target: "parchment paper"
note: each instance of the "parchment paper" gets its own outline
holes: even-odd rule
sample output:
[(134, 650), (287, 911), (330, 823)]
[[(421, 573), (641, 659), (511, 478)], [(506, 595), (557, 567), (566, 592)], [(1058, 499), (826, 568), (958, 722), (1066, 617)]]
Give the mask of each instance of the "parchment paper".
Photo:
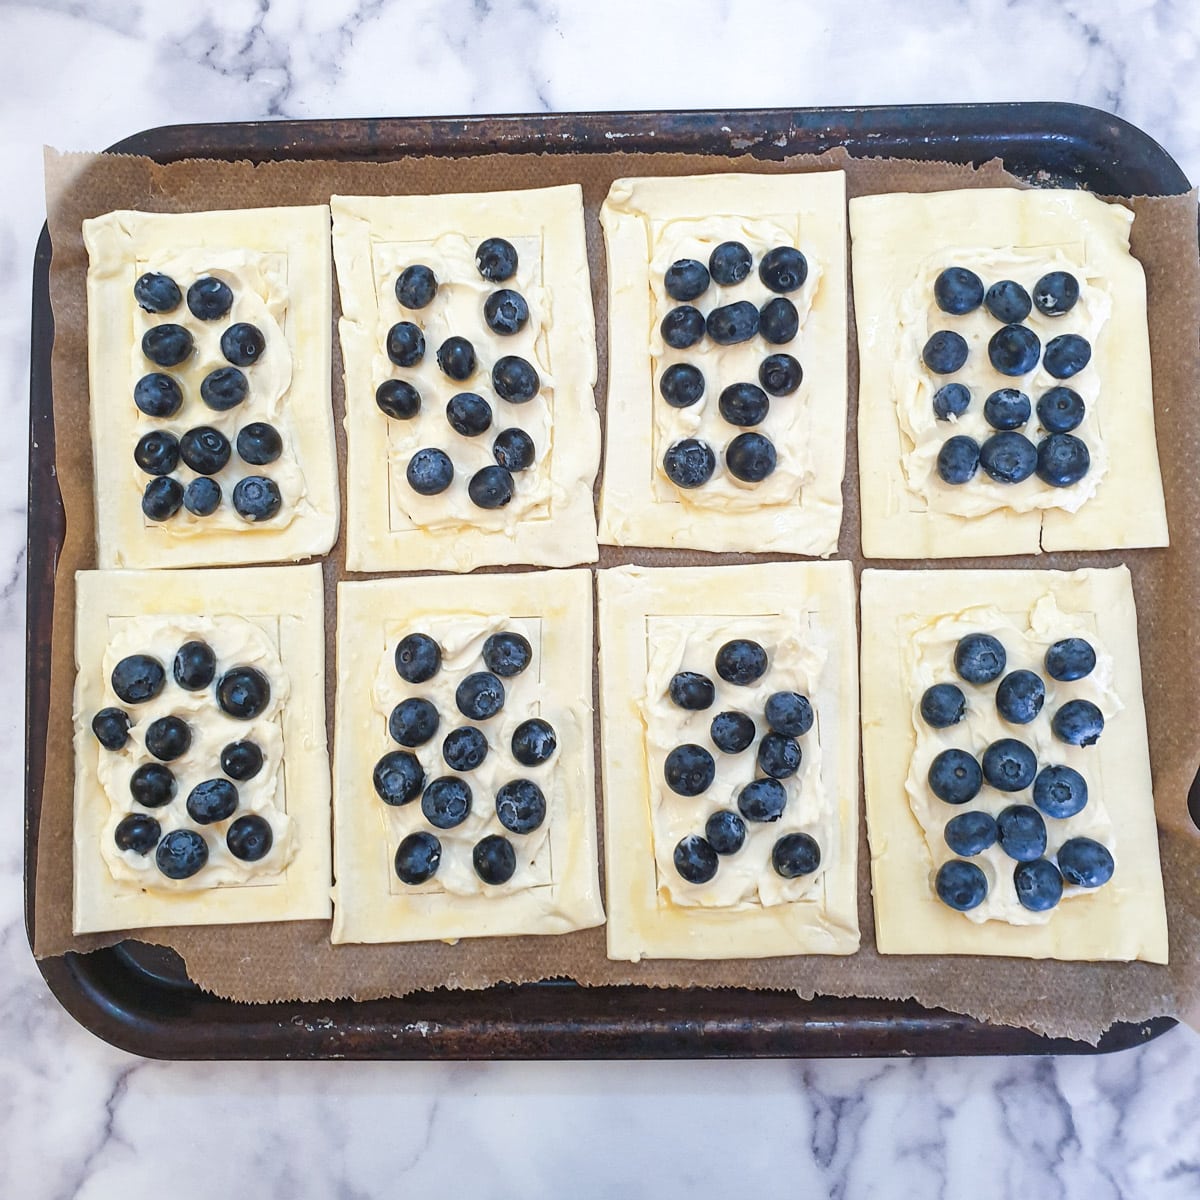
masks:
[[(442, 985), (463, 989), (565, 976), (590, 985), (630, 982), (656, 986), (734, 986), (847, 996), (910, 998), (994, 1022), (1093, 1041), (1113, 1022), (1200, 1010), (1200, 896), (1196, 889), (1200, 835), (1187, 814), (1187, 795), (1200, 761), (1200, 731), (1195, 718), (1200, 672), (1195, 605), (1200, 593), (1200, 428), (1196, 400), (1200, 377), (1196, 331), (1200, 308), (1196, 196), (1134, 200), (1133, 250), (1146, 266), (1159, 443), (1172, 541), (1170, 549), (947, 562), (938, 566), (1061, 567), (1127, 562), (1133, 571), (1171, 942), (1171, 965), (1065, 963), (962, 957), (881, 957), (875, 953), (865, 823), (860, 841), (860, 913), (864, 948), (851, 958), (805, 957), (745, 961), (609, 963), (602, 928), (560, 936), (381, 946), (331, 946), (325, 921), (136, 931), (138, 940), (175, 947), (197, 984), (220, 995), (246, 1001), (386, 996)], [(36, 954), (92, 949), (121, 940), (121, 934), (71, 936), (71, 718), (74, 570), (94, 567), (92, 469), (87, 410), (84, 218), (120, 208), (173, 211), (322, 203), (332, 194), (446, 193), (579, 182), (583, 185), (600, 360), (597, 402), (604, 407), (607, 321), (605, 262), (597, 212), (612, 179), (630, 175), (844, 168), (850, 194), (1023, 184), (995, 162), (979, 168), (889, 160), (853, 160), (839, 152), (776, 163), (744, 158), (672, 155), (496, 155), (462, 159), (413, 158), (391, 163), (280, 162), (257, 166), (197, 160), (162, 167), (142, 157), (46, 154), (48, 211), (54, 250), (50, 287), (56, 327), (53, 367), (58, 473), (68, 521), (55, 592), (51, 709), (36, 883)], [(860, 567), (856, 440), (857, 364), (851, 315), (849, 435), (844, 524), (838, 554)], [(601, 565), (755, 561), (770, 557), (603, 549)], [(345, 574), (340, 540), (325, 565), (328, 663), (333, 661), (333, 584)], [(339, 432), (344, 403), (334, 297), (334, 399)], [(332, 670), (327, 710), (333, 715)]]

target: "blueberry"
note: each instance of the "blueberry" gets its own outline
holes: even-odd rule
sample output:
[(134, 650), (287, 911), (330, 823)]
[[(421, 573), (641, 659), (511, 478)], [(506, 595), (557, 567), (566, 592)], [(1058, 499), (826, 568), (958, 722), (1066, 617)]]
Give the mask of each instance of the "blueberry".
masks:
[(1031, 417), (1032, 408), (1029, 396), (1014, 388), (1001, 388), (989, 394), (984, 403), (984, 415), (989, 425), (998, 430), (1015, 430), (1025, 425)]
[(460, 774), (469, 772), (478, 768), (486, 758), (489, 751), (487, 739), (481, 731), (471, 726), (463, 726), (450, 731), (442, 742), (442, 756), (450, 770)]
[(741, 343), (750, 339), (759, 331), (760, 315), (755, 305), (748, 301), (740, 301), (716, 308), (710, 311), (705, 322), (705, 326), (710, 337), (720, 345), (729, 345)]
[(746, 835), (746, 827), (741, 817), (729, 810), (718, 810), (710, 815), (705, 824), (705, 838), (716, 853), (720, 855), (729, 855), (737, 852), (744, 843)]
[(546, 800), (540, 788), (529, 779), (517, 779), (505, 783), (498, 789), (495, 799), (495, 810), (501, 825), (510, 832), (517, 834), (528, 834), (539, 828), (545, 820), (547, 809)]
[(222, 496), (221, 488), (214, 480), (206, 476), (200, 476), (189, 482), (183, 493), (183, 505), (193, 514), (201, 517), (211, 515), (219, 506)]
[(226, 436), (213, 427), (201, 426), (186, 431), (179, 440), (180, 456), (189, 468), (201, 475), (215, 475), (227, 464), (231, 454), (231, 448)]
[(923, 720), (933, 728), (947, 728), (961, 721), (965, 715), (966, 708), (964, 694), (958, 686), (949, 683), (931, 685), (923, 694), (920, 704), (920, 710)]
[(1011, 280), (1002, 280), (989, 287), (984, 298), (984, 305), (994, 318), (1004, 324), (1019, 324), (1029, 316), (1032, 308), (1032, 301), (1027, 291), (1019, 284)]
[(799, 316), (795, 305), (784, 297), (776, 297), (765, 304), (761, 309), (759, 315), (759, 330), (765, 341), (776, 346), (788, 343), (794, 339), (799, 329)]
[(935, 890), (939, 899), (949, 907), (957, 911), (969, 911), (983, 902), (987, 895), (988, 887), (986, 875), (976, 864), (957, 859), (951, 859), (941, 865), (935, 877)]
[(972, 857), (982, 852), (994, 844), (997, 838), (997, 827), (995, 819), (985, 811), (971, 810), (957, 815), (948, 822), (944, 831), (944, 837), (947, 845), (953, 853), (962, 857)]
[(772, 732), (765, 735), (760, 742), (757, 757), (757, 765), (764, 774), (773, 778), (782, 779), (791, 777), (798, 771), (802, 760), (802, 750), (796, 739)]
[(511, 403), (524, 403), (536, 396), (540, 388), (540, 378), (535, 368), (526, 360), (518, 356), (503, 356), (494, 364), (491, 375), (493, 389), (500, 398)]
[(389, 717), (388, 726), (391, 737), (400, 745), (411, 748), (421, 746), (433, 738), (437, 731), (440, 721), (437, 707), (429, 699), (414, 697), (403, 700), (394, 707)]
[(969, 407), (971, 396), (969, 389), (964, 384), (951, 382), (942, 386), (934, 393), (932, 405), (936, 420), (947, 420), (952, 416), (958, 417), (965, 413)]
[(227, 361), (238, 367), (245, 367), (253, 364), (261, 358), (266, 348), (264, 334), (253, 324), (241, 322), (229, 326), (222, 334), (220, 340), (220, 348)]
[(680, 795), (690, 797), (700, 795), (712, 785), (715, 775), (715, 764), (711, 754), (701, 746), (691, 743), (676, 746), (667, 756), (664, 765), (664, 777), (669, 789)]
[(1046, 911), (1054, 907), (1061, 898), (1064, 882), (1057, 868), (1047, 860), (1039, 857), (1032, 860), (1020, 862), (1014, 869), (1013, 879), (1018, 901), (1026, 909), (1037, 912)]
[(240, 720), (251, 720), (259, 716), (268, 706), (271, 696), (271, 688), (267, 676), (253, 666), (239, 666), (226, 671), (217, 683), (216, 696), (221, 710), (230, 716)]
[(757, 483), (769, 476), (776, 467), (777, 457), (774, 445), (765, 435), (753, 432), (740, 434), (730, 442), (725, 452), (725, 465), (734, 477), (745, 482)]
[(382, 756), (373, 769), (373, 787), (382, 801), (391, 806), (401, 806), (409, 803), (421, 793), (425, 779), (424, 771), (416, 756), (406, 751), (391, 751)]
[(129, 814), (121, 820), (114, 831), (114, 842), (120, 851), (131, 851), (143, 856), (156, 846), (161, 835), (161, 827), (158, 821), (148, 815), (140, 814)]
[(180, 443), (173, 434), (165, 430), (154, 430), (143, 435), (138, 441), (134, 450), (134, 459), (138, 467), (149, 475), (164, 476), (176, 469), (180, 455)]
[(1063, 315), (1073, 308), (1079, 297), (1080, 292), (1078, 280), (1070, 273), (1063, 271), (1054, 271), (1042, 276), (1033, 287), (1033, 302), (1041, 313), (1047, 316), (1054, 317)]
[(722, 644), (715, 657), (715, 665), (718, 675), (727, 682), (740, 686), (748, 686), (762, 677), (768, 668), (768, 657), (764, 648), (758, 643), (749, 639), (734, 639)]
[(254, 778), (262, 769), (264, 758), (262, 750), (255, 742), (248, 740), (241, 740), (227, 744), (222, 750), (220, 756), (221, 769), (230, 778), (240, 782)]
[(426, 785), (421, 801), (421, 812), (430, 824), (439, 829), (449, 829), (460, 825), (470, 814), (472, 802), (472, 793), (468, 784), (463, 780), (453, 776), (442, 776), (431, 781)]
[(193, 876), (203, 868), (208, 858), (208, 849), (203, 837), (194, 831), (186, 829), (177, 829), (166, 834), (158, 844), (155, 859), (158, 870), (168, 878), (179, 880)]
[(955, 669), (962, 678), (968, 682), (981, 685), (990, 683), (1000, 677), (1006, 666), (1006, 653), (1001, 642), (992, 635), (984, 633), (967, 634), (959, 640), (956, 646), (954, 656)]
[(190, 818), (198, 824), (205, 825), (227, 820), (237, 808), (239, 799), (237, 789), (228, 779), (215, 778), (202, 781), (190, 790), (186, 803), (186, 809)]
[(721, 286), (733, 286), (743, 281), (750, 273), (752, 266), (752, 256), (747, 247), (737, 241), (728, 241), (718, 245), (711, 253), (708, 266), (712, 279)]
[(217, 411), (227, 411), (237, 406), (245, 400), (249, 390), (248, 380), (243, 372), (235, 366), (216, 368), (205, 376), (200, 386), (201, 398), (207, 406)]
[(177, 381), (171, 375), (160, 372), (154, 372), (141, 377), (135, 386), (133, 395), (135, 406), (146, 415), (155, 418), (165, 418), (174, 415), (182, 405), (183, 400), (182, 391)]
[(710, 737), (717, 749), (725, 753), (734, 754), (741, 753), (753, 743), (756, 735), (756, 729), (753, 719), (743, 713), (733, 710), (728, 710), (716, 714), (710, 724)]
[(1075, 815), (1086, 806), (1088, 799), (1088, 788), (1085, 778), (1077, 771), (1064, 765), (1052, 765), (1044, 768), (1036, 777), (1033, 787), (1033, 799), (1036, 806), (1048, 816), (1058, 819), (1065, 819)]
[(424, 357), (426, 347), (424, 335), (420, 327), (411, 322), (398, 322), (389, 329), (386, 340), (386, 350), (389, 360), (398, 366), (411, 367), (420, 363)]
[(438, 282), (434, 273), (429, 267), (422, 264), (412, 264), (404, 269), (398, 276), (395, 286), (396, 299), (402, 307), (413, 310), (417, 310), (427, 307), (435, 298), (438, 288)]
[(815, 872), (820, 865), (821, 857), (819, 845), (810, 835), (803, 833), (789, 833), (778, 839), (772, 851), (772, 867), (783, 878), (789, 879)]
[(95, 714), (91, 724), (92, 731), (102, 747), (111, 751), (118, 751), (127, 743), (130, 718), (124, 710), (114, 707), (106, 707)]
[(446, 417), (449, 424), (456, 432), (465, 437), (474, 437), (486, 432), (492, 424), (492, 407), (479, 395), (469, 392), (463, 392), (455, 395), (447, 402)]
[(997, 482), (1011, 484), (1022, 482), (1035, 472), (1038, 459), (1037, 449), (1027, 437), (1017, 432), (1006, 431), (994, 434), (981, 445), (979, 455), (980, 464), (988, 475)]
[(182, 294), (178, 286), (171, 277), (160, 273), (145, 273), (135, 282), (133, 292), (135, 300), (144, 311), (157, 314), (170, 312), (177, 308), (182, 300)]
[(271, 425), (265, 422), (253, 422), (240, 429), (235, 440), (237, 451), (242, 460), (251, 465), (258, 466), (266, 465), (278, 459), (282, 452), (282, 439), (277, 430)]
[(197, 280), (189, 287), (186, 298), (188, 308), (196, 318), (205, 321), (217, 320), (225, 316), (232, 308), (234, 297), (232, 290), (224, 281), (212, 276), (205, 276)]
[(232, 855), (241, 861), (254, 862), (259, 861), (268, 855), (273, 845), (273, 833), (269, 822), (258, 814), (251, 813), (243, 816), (232, 822), (226, 833), (226, 845)]
[(532, 439), (523, 429), (512, 427), (503, 430), (497, 435), (493, 443), (493, 456), (498, 465), (512, 472), (518, 472), (532, 467), (535, 457), (535, 447)]
[(425, 682), (434, 677), (440, 669), (442, 660), (440, 647), (434, 639), (423, 633), (414, 633), (406, 636), (398, 643), (394, 655), (396, 671), (406, 682), (417, 684)]
[(210, 646), (202, 640), (189, 640), (178, 649), (173, 662), (173, 678), (178, 685), (188, 691), (198, 691), (208, 686), (215, 676), (216, 657)]
[(940, 752), (931, 763), (928, 773), (928, 784), (935, 796), (949, 804), (959, 805), (969, 802), (978, 794), (982, 786), (983, 776), (979, 765), (973, 755), (960, 749), (952, 748)]
[(511, 843), (504, 837), (497, 835), (489, 835), (480, 840), (475, 846), (472, 853), (472, 865), (478, 877), (484, 882), (490, 885), (500, 885), (508, 881), (516, 870), (516, 855)]
[(757, 425), (765, 419), (769, 410), (769, 399), (762, 389), (751, 383), (734, 383), (723, 389), (719, 398), (718, 405), (721, 416), (732, 425), (743, 427)]
[(768, 251), (760, 261), (758, 273), (761, 281), (768, 289), (776, 293), (785, 294), (798, 290), (806, 281), (808, 268), (805, 256), (797, 249), (787, 246), (781, 246)]
[(704, 393), (705, 381), (702, 372), (692, 364), (678, 363), (666, 368), (659, 381), (659, 392), (672, 408), (685, 408), (697, 403)]
[(455, 697), (456, 704), (460, 712), (470, 720), (486, 720), (497, 714), (503, 707), (505, 700), (505, 688), (500, 679), (489, 671), (473, 673), (465, 677), (456, 688)]
[(660, 332), (665, 344), (676, 349), (686, 349), (698, 343), (705, 334), (705, 320), (703, 314), (693, 306), (682, 305), (671, 309), (663, 319), (660, 325)]
[(1044, 660), (1045, 669), (1052, 678), (1061, 682), (1071, 682), (1087, 677), (1095, 667), (1097, 659), (1094, 649), (1084, 638), (1070, 637), (1056, 642), (1047, 649)]
[(678, 487), (690, 489), (702, 486), (712, 477), (716, 464), (715, 456), (710, 446), (704, 441), (694, 438), (685, 438), (669, 447), (664, 456), (663, 467), (668, 478)]
[(673, 703), (686, 710), (701, 711), (708, 709), (714, 701), (715, 689), (711, 680), (703, 674), (689, 671), (675, 673), (670, 682), (668, 692)]
[(1111, 853), (1103, 844), (1086, 837), (1076, 837), (1063, 842), (1056, 855), (1059, 870), (1066, 883), (1086, 888), (1100, 887), (1111, 879), (1115, 865)]
[(491, 294), (485, 302), (484, 313), (486, 323), (493, 332), (501, 336), (511, 336), (520, 332), (529, 320), (529, 309), (526, 301), (519, 293), (511, 289), (501, 289)]
[(510, 472), (497, 464), (483, 468), (474, 474), (468, 482), (468, 496), (472, 503), (483, 509), (497, 509), (505, 506), (512, 500), (515, 490), (515, 483)]
[(420, 495), (431, 496), (445, 491), (451, 485), (454, 475), (453, 463), (447, 454), (438, 448), (426, 447), (415, 452), (406, 469), (406, 478), (411, 488)]
[(1048, 391), (1038, 400), (1037, 407), (1038, 420), (1048, 433), (1067, 433), (1080, 426), (1085, 414), (1085, 405), (1081, 395), (1066, 386), (1056, 386)]
[(998, 845), (1009, 857), (1020, 862), (1028, 862), (1040, 858), (1045, 852), (1047, 839), (1044, 820), (1036, 808), (1025, 804), (1008, 806), (996, 817)]
[(506, 631), (488, 636), (483, 647), (482, 656), (485, 664), (495, 675), (505, 678), (516, 676), (528, 668), (532, 659), (532, 648), (528, 640), (522, 635), (514, 631)]
[(941, 271), (934, 283), (934, 298), (937, 305), (941, 310), (951, 315), (964, 315), (979, 307), (984, 297), (984, 287), (978, 275), (971, 270), (961, 267), (951, 266)]
[(760, 365), (758, 375), (760, 385), (771, 395), (776, 396), (788, 395), (796, 391), (803, 379), (803, 372), (800, 364), (793, 356), (783, 353), (771, 355), (764, 359)]
[(1025, 789), (1033, 783), (1037, 770), (1037, 756), (1031, 748), (1017, 739), (1003, 738), (989, 745), (983, 754), (982, 766), (984, 778), (992, 787), (1005, 792), (1015, 792)]
[(410, 885), (417, 885), (427, 882), (437, 873), (441, 857), (441, 843), (437, 837), (426, 831), (417, 831), (406, 836), (399, 844), (394, 861), (394, 869), (401, 882)]
[(131, 796), (136, 803), (148, 808), (157, 808), (168, 804), (173, 798), (176, 792), (176, 780), (171, 770), (159, 763), (147, 763), (138, 767), (131, 775), (129, 785)]
[(1084, 747), (1095, 745), (1104, 729), (1104, 718), (1099, 708), (1090, 701), (1082, 699), (1074, 699), (1061, 706), (1052, 719), (1052, 731), (1062, 741), (1075, 746)]
[(154, 698), (162, 691), (166, 680), (165, 670), (157, 659), (143, 654), (135, 654), (121, 659), (113, 669), (110, 680), (113, 691), (125, 704), (139, 704)]
[(1029, 670), (1016, 670), (1005, 676), (997, 687), (996, 706), (1001, 717), (1010, 723), (1022, 725), (1031, 723), (1041, 711), (1045, 700), (1045, 687), (1039, 675)]
[(767, 723), (774, 732), (789, 737), (800, 737), (807, 733), (814, 723), (814, 713), (810, 702), (804, 695), (794, 692), (777, 692), (768, 697), (765, 706), (764, 713)]
[(516, 761), (526, 766), (537, 766), (549, 760), (557, 749), (557, 740), (555, 732), (550, 722), (540, 718), (530, 718), (523, 722), (514, 730), (510, 744), (512, 754)]
[(1055, 487), (1067, 487), (1079, 482), (1087, 473), (1090, 467), (1090, 456), (1086, 443), (1070, 433), (1054, 433), (1043, 439), (1037, 447), (1037, 474), (1045, 483)]
[(252, 523), (268, 520), (277, 515), (282, 503), (282, 498), (277, 485), (272, 479), (262, 476), (248, 476), (239, 481), (233, 489), (232, 500), (235, 509), (242, 518)]
[(922, 351), (922, 361), (929, 370), (937, 374), (951, 374), (958, 371), (965, 363), (968, 356), (968, 345), (964, 338), (956, 332), (944, 330), (934, 333), (927, 341)]
[(169, 323), (151, 327), (144, 333), (141, 344), (144, 355), (158, 366), (171, 367), (181, 364), (192, 354), (194, 346), (193, 338), (189, 331), (180, 325)]
[(943, 481), (952, 485), (960, 485), (969, 481), (976, 473), (979, 463), (980, 447), (974, 439), (965, 435), (954, 435), (942, 445), (937, 458), (937, 471)]
[(993, 334), (988, 344), (988, 353), (991, 364), (1000, 373), (1007, 376), (1018, 376), (1030, 373), (1037, 367), (1041, 348), (1040, 342), (1036, 334), (1025, 326), (1017, 324), (1007, 324)]
[(687, 882), (698, 885), (709, 882), (716, 874), (718, 867), (717, 853), (710, 843), (698, 834), (690, 834), (679, 840), (673, 852), (673, 861), (677, 872)]
[(449, 378), (459, 382), (469, 379), (476, 369), (477, 361), (473, 346), (469, 340), (460, 336), (450, 336), (440, 345), (436, 354), (437, 363), (442, 372)]
[(709, 272), (703, 264), (693, 259), (682, 259), (676, 261), (665, 271), (664, 286), (669, 297), (681, 302), (694, 300), (706, 291), (710, 282)]
[(787, 802), (787, 793), (782, 783), (770, 777), (756, 779), (744, 786), (739, 793), (736, 801), (739, 812), (746, 820), (765, 823), (773, 822), (779, 819), (783, 812)]
[(518, 255), (512, 244), (503, 238), (493, 237), (485, 240), (477, 247), (475, 260), (478, 271), (482, 277), (492, 282), (504, 282), (515, 274), (518, 267)]

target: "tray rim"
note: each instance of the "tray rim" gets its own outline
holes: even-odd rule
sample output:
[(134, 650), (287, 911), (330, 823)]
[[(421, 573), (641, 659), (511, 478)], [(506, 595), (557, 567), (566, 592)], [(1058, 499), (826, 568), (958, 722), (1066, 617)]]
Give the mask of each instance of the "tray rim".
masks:
[[(418, 1017), (389, 1022), (374, 1017), (379, 1007), (410, 1007), (414, 998), (256, 1005), (221, 1000), (152, 973), (119, 947), (35, 961), (52, 994), (83, 1027), (109, 1043), (144, 1057), (177, 1059), (292, 1058), (630, 1058), (1105, 1053), (1150, 1041), (1178, 1023), (1170, 1017), (1113, 1025), (1096, 1046), (901, 1002), (815, 997), (737, 989), (582, 988), (566, 981), (491, 988), (472, 993), (416, 992), (415, 999), (495, 998), (508, 1014), (498, 1019), (470, 1012), (459, 1022)], [(659, 124), (674, 123), (669, 135), (726, 137), (710, 150), (777, 158), (800, 149), (819, 152), (832, 146), (902, 156), (977, 162), (1000, 155), (983, 144), (1001, 135), (1035, 156), (1049, 145), (1066, 164), (1083, 148), (1118, 171), (1125, 155), (1142, 155), (1140, 170), (1154, 179), (1158, 195), (1190, 190), (1182, 169), (1152, 137), (1122, 118), (1087, 106), (1052, 101), (989, 104), (569, 113), (240, 122), (166, 125), (142, 130), (111, 145), (107, 152), (145, 154), (165, 163), (183, 158), (262, 161), (287, 157), (375, 159), (404, 157), (423, 135), (423, 153), (445, 156), (532, 150), (554, 152), (665, 151), (676, 148)], [(30, 713), (48, 706), (51, 615), (44, 606), (52, 591), (64, 523), (54, 470), (50, 356), (54, 334), (48, 294), (50, 239), (44, 224), (34, 257), (30, 387), (25, 770), (25, 916), (28, 941), (33, 947), (35, 870), (45, 744), (36, 739)], [(533, 999), (523, 1020), (513, 1006), (565, 985), (601, 1003), (584, 1028), (565, 1023)], [(636, 995), (674, 1002), (655, 1006), (631, 1026), (605, 1002)], [(161, 992), (158, 1018), (137, 1009), (127, 988), (145, 989), (147, 979)], [(207, 1037), (187, 1038), (201, 1028), (190, 1011), (196, 999), (212, 1010)], [(757, 1015), (720, 1003), (731, 996), (760, 1002)], [(1058, 184), (1078, 186), (1086, 163), (1081, 157), (1073, 180), (1069, 165)], [(799, 1007), (795, 1015), (761, 1002), (779, 997)], [(848, 1030), (838, 1025), (838, 1010), (859, 1024)], [(222, 1022), (221, 1005), (247, 1019)], [(302, 143), (323, 135), (322, 154)], [(560, 132), (558, 143), (541, 141), (549, 127)], [(580, 136), (603, 139), (596, 145), (575, 144)]]

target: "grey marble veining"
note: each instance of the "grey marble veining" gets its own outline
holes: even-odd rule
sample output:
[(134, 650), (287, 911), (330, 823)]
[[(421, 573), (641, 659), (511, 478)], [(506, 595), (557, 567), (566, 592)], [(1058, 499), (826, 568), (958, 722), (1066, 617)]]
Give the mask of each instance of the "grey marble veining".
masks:
[(0, 143), (8, 169), (0, 225), (0, 421), (10, 434), (0, 440), (0, 656), (9, 699), (0, 709), (0, 742), (12, 786), (0, 832), (0, 1197), (243, 1196), (355, 1198), (395, 1194), (689, 1196), (714, 1193), (825, 1196), (1175, 1198), (1200, 1197), (1200, 1036), (1184, 1028), (1120, 1056), (1057, 1059), (625, 1064), (167, 1064), (139, 1061), (101, 1044), (74, 1024), (47, 994), (29, 954), (22, 925), (20, 787), (24, 637), (24, 494), (30, 264), (41, 217), (40, 144), (96, 149), (139, 129), (162, 123), (260, 118), (556, 110), (1060, 99), (1099, 106), (1141, 125), (1200, 180), (1200, 10), (1193, 0), (1010, 0), (938, 0), (901, 10), (880, 0), (837, 2), (545, 3), (534, 0), (205, 1), (187, 6), (109, 0), (0, 4), (0, 33), (11, 52), (0, 80)]

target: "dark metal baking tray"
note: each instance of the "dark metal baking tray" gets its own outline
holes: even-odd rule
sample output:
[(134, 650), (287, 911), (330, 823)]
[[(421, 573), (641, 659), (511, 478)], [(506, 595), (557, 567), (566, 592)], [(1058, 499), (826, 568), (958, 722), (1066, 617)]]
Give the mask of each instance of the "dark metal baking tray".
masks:
[[(191, 984), (174, 952), (127, 941), (109, 949), (39, 961), (51, 991), (73, 1017), (98, 1036), (133, 1053), (160, 1058), (389, 1058), (394, 1059), (945, 1055), (1108, 1052), (1148, 1041), (1175, 1024), (1168, 1018), (1111, 1027), (1097, 1048), (907, 1003), (824, 997), (805, 1002), (790, 994), (731, 989), (582, 988), (566, 980), (470, 992), (437, 990), (397, 999), (253, 1005), (218, 999)], [(1001, 156), (1009, 170), (1038, 185), (1084, 187), (1107, 196), (1185, 192), (1190, 186), (1179, 166), (1147, 135), (1117, 117), (1081, 106), (1052, 103), (1015, 104), (439, 118), (239, 123), (164, 127), (132, 135), (109, 149), (171, 161), (193, 157), (261, 161), (287, 158), (385, 160), (411, 154), (458, 155), (497, 152), (600, 153), (614, 150), (727, 154), (745, 152), (764, 159), (845, 147), (850, 154), (979, 163)], [(34, 261), (29, 477), (25, 862), (27, 931), (33, 943), (33, 895), (44, 761), (54, 574), (65, 526), (55, 472), (50, 365), (54, 325), (48, 297), (50, 239), (44, 227)]]

